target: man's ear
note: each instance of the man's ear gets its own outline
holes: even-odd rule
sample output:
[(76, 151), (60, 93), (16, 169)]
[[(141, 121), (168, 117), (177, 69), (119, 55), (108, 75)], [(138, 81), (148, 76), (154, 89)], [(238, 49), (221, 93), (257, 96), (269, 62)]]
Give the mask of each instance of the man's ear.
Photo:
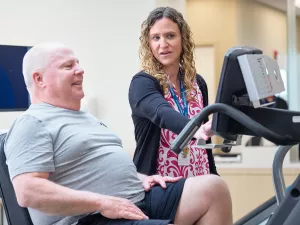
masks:
[(39, 87), (44, 88), (45, 86), (45, 84), (43, 80), (43, 76), (41, 72), (39, 71), (37, 71), (33, 73), (33, 80), (35, 84)]

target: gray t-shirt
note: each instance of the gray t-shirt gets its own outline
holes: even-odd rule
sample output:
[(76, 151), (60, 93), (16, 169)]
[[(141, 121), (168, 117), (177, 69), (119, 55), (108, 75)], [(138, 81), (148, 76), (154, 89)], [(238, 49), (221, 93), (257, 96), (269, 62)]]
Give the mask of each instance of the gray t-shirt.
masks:
[[(30, 172), (50, 172), (49, 180), (55, 183), (72, 189), (89, 191), (101, 194), (120, 197), (128, 199), (135, 203), (141, 201), (144, 197), (144, 190), (141, 182), (137, 176), (136, 168), (128, 154), (122, 147), (120, 139), (94, 117), (89, 113), (82, 111), (73, 111), (53, 106), (45, 103), (31, 105), (29, 109), (16, 120), (7, 135), (5, 146), (5, 152), (7, 159), (7, 163), (11, 179), (20, 174)], [(29, 208), (29, 212), (33, 222), (36, 225), (68, 225), (73, 224), (84, 215), (62, 217), (64, 216), (51, 216), (33, 209)]]

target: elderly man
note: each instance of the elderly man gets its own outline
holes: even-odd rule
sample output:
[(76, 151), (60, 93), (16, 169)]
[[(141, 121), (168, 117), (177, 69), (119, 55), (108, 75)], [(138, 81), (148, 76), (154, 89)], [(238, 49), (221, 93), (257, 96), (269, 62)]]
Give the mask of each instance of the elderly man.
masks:
[(128, 154), (123, 150), (120, 139), (94, 117), (88, 113), (80, 110), (81, 100), (84, 96), (82, 84), (84, 71), (79, 65), (78, 59), (71, 49), (61, 44), (51, 43), (36, 45), (28, 51), (23, 60), (23, 72), (26, 85), (30, 94), (32, 104), (29, 109), (16, 120), (7, 135), (5, 150), (9, 172), (16, 194), (19, 205), (28, 209), (34, 225), (76, 225), (106, 225), (164, 225), (173, 223), (183, 225), (227, 225), (232, 224), (231, 199), (227, 186), (218, 176), (208, 175), (185, 179), (138, 174), (134, 165)]

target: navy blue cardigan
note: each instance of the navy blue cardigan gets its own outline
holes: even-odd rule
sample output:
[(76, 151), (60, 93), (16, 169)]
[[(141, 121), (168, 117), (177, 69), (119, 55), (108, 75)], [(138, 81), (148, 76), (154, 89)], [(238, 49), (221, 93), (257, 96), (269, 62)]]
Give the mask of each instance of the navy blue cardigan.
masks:
[[(131, 107), (133, 120), (135, 131), (136, 148), (133, 160), (139, 173), (148, 175), (152, 175), (156, 173), (156, 169), (161, 128), (165, 128), (177, 134), (179, 134), (189, 121), (189, 119), (173, 109), (163, 96), (163, 92), (157, 79), (150, 75), (142, 71), (133, 77), (129, 90), (129, 102)], [(208, 103), (208, 93), (206, 83), (202, 77), (197, 74), (197, 83), (203, 95), (204, 108)], [(214, 160), (211, 149), (207, 149), (207, 153), (209, 162), (210, 174), (217, 174)]]

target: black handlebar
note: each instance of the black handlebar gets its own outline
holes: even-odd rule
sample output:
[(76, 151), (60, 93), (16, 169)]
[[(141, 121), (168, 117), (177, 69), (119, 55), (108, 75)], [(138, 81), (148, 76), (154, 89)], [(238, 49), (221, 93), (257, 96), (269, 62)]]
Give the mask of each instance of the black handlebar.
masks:
[(231, 117), (238, 122), (250, 130), (257, 134), (257, 136), (263, 137), (272, 142), (279, 145), (293, 145), (299, 143), (295, 141), (288, 135), (281, 136), (265, 127), (234, 107), (221, 103), (216, 103), (206, 107), (198, 114), (192, 119), (190, 121), (184, 128), (175, 140), (171, 146), (171, 150), (178, 154), (180, 153), (191, 139), (201, 125), (205, 118), (207, 118), (210, 114), (218, 112), (223, 113)]

